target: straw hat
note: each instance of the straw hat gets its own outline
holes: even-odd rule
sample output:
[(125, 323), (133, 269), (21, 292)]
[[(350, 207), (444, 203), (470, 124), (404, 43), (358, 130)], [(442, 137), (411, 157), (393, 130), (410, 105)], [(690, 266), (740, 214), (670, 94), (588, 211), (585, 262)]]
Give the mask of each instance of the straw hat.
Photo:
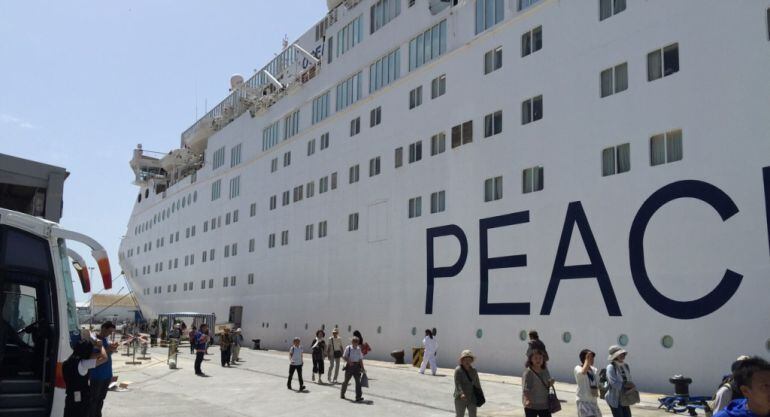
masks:
[(609, 349), (608, 361), (613, 361), (620, 356), (624, 354), (628, 354), (626, 353), (628, 352), (621, 347), (617, 345), (612, 345)]
[(475, 356), (473, 354), (471, 350), (470, 350), (467, 349), (462, 351), (459, 359), (461, 360), (464, 358), (469, 357), (473, 360), (475, 360)]

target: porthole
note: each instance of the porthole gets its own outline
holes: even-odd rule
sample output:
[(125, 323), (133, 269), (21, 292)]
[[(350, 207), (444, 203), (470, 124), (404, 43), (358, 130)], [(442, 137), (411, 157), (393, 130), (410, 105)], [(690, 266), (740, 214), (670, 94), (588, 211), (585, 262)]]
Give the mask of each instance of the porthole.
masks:
[[(412, 327), (411, 332), (412, 335), (415, 336), (417, 332), (417, 331), (416, 327)], [(767, 346), (770, 346), (770, 341), (768, 341), (769, 345)]]
[(567, 331), (563, 333), (562, 338), (563, 342), (566, 343), (570, 343), (571, 339), (571, 333)]
[(528, 332), (525, 330), (521, 330), (519, 334), (519, 337), (521, 341), (525, 341), (526, 340), (528, 336)]
[(627, 346), (629, 339), (627, 335), (626, 334), (622, 334), (618, 337), (617, 341), (620, 346)]
[(477, 329), (476, 333), (476, 337), (479, 339), (481, 339), (483, 335), (483, 330), (481, 329)]
[(326, 331), (325, 330), (325, 324), (322, 324), (321, 329), (322, 330)]
[(288, 324), (286, 323), (284, 323), (284, 328), (287, 329), (288, 328)]
[(382, 330), (382, 328), (383, 327), (379, 326), (377, 328), (377, 333), (380, 334), (381, 334)]
[(662, 346), (667, 349), (669, 349), (673, 346), (674, 342), (673, 337), (669, 335), (666, 335), (662, 337), (661, 342)]
[(305, 325), (305, 330), (308, 330), (309, 327), (307, 322)]
[(269, 328), (269, 323), (270, 322), (266, 323), (266, 328)]
[(347, 330), (349, 334), (352, 330), (352, 326), (350, 325), (348, 325)]
[(261, 324), (262, 329), (263, 328), (265, 327), (265, 323), (263, 321)]

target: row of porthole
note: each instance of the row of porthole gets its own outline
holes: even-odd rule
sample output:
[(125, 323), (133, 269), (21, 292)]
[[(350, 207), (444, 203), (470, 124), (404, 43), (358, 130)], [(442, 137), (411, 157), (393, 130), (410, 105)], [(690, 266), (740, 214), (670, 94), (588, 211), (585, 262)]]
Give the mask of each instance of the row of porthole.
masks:
[[(261, 323), (262, 328), (269, 328), (269, 322), (262, 322), (262, 325)], [(377, 334), (381, 334), (382, 330), (382, 326), (378, 326), (377, 329)], [(348, 325), (347, 329), (348, 333), (352, 332), (352, 326)], [(305, 322), (305, 327), (304, 325), (305, 330), (309, 330), (309, 324)], [(322, 324), (320, 330), (326, 330), (326, 328), (325, 324)], [(288, 329), (288, 323), (284, 323), (284, 329)], [(335, 324), (334, 328), (338, 328), (340, 326), (336, 325)]]

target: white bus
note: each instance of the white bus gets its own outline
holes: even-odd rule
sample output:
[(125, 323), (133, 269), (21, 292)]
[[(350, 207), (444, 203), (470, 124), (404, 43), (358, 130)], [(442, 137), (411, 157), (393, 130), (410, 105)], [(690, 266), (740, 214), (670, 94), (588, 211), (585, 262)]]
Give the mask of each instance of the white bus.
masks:
[(111, 288), (112, 281), (109, 263), (105, 249), (92, 239), (81, 234), (60, 228), (58, 224), (40, 218), (0, 208), (0, 364), (0, 416), (63, 416), (65, 387), (61, 369), (62, 363), (71, 354), (70, 339), (80, 334), (70, 264), (74, 266), (84, 292), (90, 292), (88, 269), (82, 256), (67, 247), (66, 241), (78, 241), (91, 248), (106, 289)]

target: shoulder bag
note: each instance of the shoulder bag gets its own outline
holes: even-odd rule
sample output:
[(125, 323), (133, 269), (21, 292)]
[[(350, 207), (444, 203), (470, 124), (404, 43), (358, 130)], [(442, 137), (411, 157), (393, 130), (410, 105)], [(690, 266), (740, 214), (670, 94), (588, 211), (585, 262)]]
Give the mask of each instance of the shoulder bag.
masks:
[(619, 368), (624, 384), (623, 388), (621, 392), (619, 401), (621, 406), (630, 406), (635, 404), (640, 403), (640, 396), (639, 392), (635, 387), (631, 388), (626, 388), (626, 386), (629, 381), (626, 376), (625, 370), (629, 370), (628, 365), (624, 364), (623, 366)]
[(559, 400), (556, 394), (555, 388), (553, 386), (549, 386), (542, 378), (538, 373), (533, 370), (531, 370), (538, 378), (541, 382), (546, 388), (548, 391), (550, 387), (550, 391), (548, 394), (548, 407), (551, 414), (555, 413), (561, 410), (561, 405)]
[(461, 364), (460, 367), (464, 372), (466, 376), (472, 384), (473, 393), (476, 400), (476, 407), (480, 407), (486, 402), (484, 394), (481, 388), (476, 385), (468, 372)]

